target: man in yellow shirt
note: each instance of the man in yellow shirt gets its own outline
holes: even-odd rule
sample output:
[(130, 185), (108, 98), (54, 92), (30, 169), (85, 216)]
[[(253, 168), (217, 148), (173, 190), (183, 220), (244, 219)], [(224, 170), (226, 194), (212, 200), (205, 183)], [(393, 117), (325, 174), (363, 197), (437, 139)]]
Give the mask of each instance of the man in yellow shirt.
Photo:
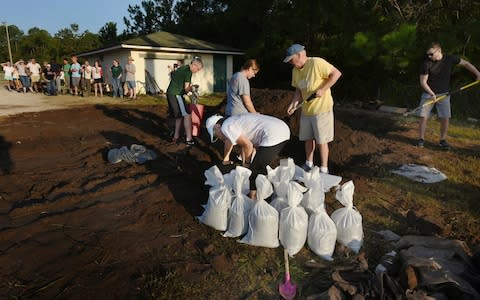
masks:
[(304, 46), (298, 44), (294, 44), (287, 49), (286, 54), (285, 63), (289, 63), (293, 66), (292, 73), (292, 86), (296, 88), (293, 99), (288, 108), (287, 112), (290, 116), (303, 101), (303, 105), (300, 122), (299, 140), (305, 141), (305, 148), (306, 160), (302, 168), (308, 172), (313, 166), (313, 158), (316, 145), (319, 144), (320, 160), (320, 171), (324, 173), (328, 173), (328, 160), (329, 150), (328, 143), (333, 141), (334, 131), (333, 100), (330, 89), (337, 81), (342, 74), (339, 70), (322, 58), (312, 57), (307, 56)]

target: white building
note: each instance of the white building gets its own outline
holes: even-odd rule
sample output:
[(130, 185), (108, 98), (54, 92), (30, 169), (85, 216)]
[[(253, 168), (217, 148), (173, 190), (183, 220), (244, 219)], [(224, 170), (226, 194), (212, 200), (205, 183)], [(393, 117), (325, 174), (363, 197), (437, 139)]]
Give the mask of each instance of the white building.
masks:
[(147, 77), (147, 72), (152, 76), (160, 89), (165, 92), (170, 81), (169, 70), (175, 63), (189, 64), (193, 57), (200, 56), (205, 66), (201, 71), (192, 75), (192, 84), (198, 84), (201, 95), (217, 92), (226, 92), (227, 84), (227, 79), (233, 75), (233, 55), (245, 55), (241, 50), (180, 35), (161, 31), (155, 33), (127, 40), (114, 45), (78, 54), (81, 62), (87, 58), (92, 66), (95, 60), (99, 60), (104, 70), (105, 82), (111, 84), (110, 71), (113, 59), (118, 59), (122, 68), (126, 64), (129, 56), (133, 57), (136, 71), (137, 88), (139, 92), (152, 91), (152, 86)]

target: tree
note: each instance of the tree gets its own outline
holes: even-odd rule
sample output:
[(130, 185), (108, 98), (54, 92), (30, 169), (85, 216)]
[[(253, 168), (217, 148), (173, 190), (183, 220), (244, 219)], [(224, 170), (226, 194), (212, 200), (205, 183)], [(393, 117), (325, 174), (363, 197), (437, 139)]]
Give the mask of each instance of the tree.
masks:
[(115, 43), (119, 41), (117, 34), (117, 24), (114, 22), (107, 22), (99, 31), (99, 38), (102, 45), (110, 45)]
[(128, 10), (130, 17), (128, 20), (125, 16), (124, 18), (124, 22), (126, 26), (126, 32), (129, 34), (142, 35), (146, 35), (160, 30), (161, 26), (161, 16), (159, 12), (158, 1), (148, 0), (143, 0), (141, 3), (141, 7), (138, 5), (129, 5)]

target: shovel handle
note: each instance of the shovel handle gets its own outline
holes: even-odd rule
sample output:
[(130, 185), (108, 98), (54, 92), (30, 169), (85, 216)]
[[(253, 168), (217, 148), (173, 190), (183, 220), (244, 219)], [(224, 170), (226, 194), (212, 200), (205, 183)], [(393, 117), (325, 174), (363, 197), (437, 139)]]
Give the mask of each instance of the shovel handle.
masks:
[(285, 281), (290, 281), (289, 264), (288, 253), (287, 249), (284, 249), (284, 253), (285, 267)]

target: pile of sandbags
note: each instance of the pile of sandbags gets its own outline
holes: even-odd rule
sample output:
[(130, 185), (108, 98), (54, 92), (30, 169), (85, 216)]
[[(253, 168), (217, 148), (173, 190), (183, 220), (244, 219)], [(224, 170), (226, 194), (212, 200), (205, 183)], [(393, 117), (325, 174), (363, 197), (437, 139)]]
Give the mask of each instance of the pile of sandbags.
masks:
[[(362, 217), (353, 205), (354, 184), (350, 180), (339, 187), (342, 177), (320, 173), (319, 168), (315, 166), (310, 172), (306, 172), (294, 163), (292, 158), (280, 160), (280, 165), (274, 169), (267, 166), (267, 175), (258, 175), (256, 179), (257, 193), (257, 199), (253, 200), (248, 197), (250, 170), (238, 166), (228, 174), (222, 174), (216, 165), (205, 171), (206, 185), (210, 185), (209, 197), (203, 214), (198, 217), (199, 221), (220, 231), (224, 231), (223, 236), (241, 238), (238, 242), (256, 246), (275, 248), (281, 245), (287, 250), (291, 257), (300, 251), (306, 243), (314, 253), (327, 260), (331, 260), (337, 241), (357, 253), (362, 245), (363, 239)], [(335, 210), (330, 217), (327, 213), (324, 203), (325, 193), (336, 187), (336, 198), (344, 207)]]

